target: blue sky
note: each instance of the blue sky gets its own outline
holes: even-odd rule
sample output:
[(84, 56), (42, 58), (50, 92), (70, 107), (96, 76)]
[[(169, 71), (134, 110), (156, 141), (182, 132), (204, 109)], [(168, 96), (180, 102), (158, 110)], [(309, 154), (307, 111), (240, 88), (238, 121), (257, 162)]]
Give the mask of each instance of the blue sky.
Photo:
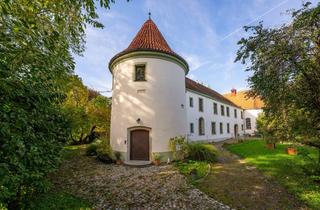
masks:
[[(148, 10), (152, 12), (152, 18), (173, 50), (186, 59), (190, 67), (189, 77), (204, 84), (221, 93), (229, 92), (231, 88), (242, 89), (247, 89), (247, 79), (250, 73), (245, 71), (245, 66), (239, 63), (233, 63), (238, 49), (237, 41), (246, 34), (241, 27), (245, 25), (254, 25), (261, 21), (266, 25), (272, 27), (278, 27), (290, 21), (290, 16), (286, 15), (287, 9), (298, 8), (302, 5), (302, 0), (185, 0), (133, 0), (129, 2), (118, 0), (112, 5), (110, 10), (98, 9), (99, 20), (105, 25), (105, 29), (98, 29), (88, 26), (86, 30), (86, 50), (82, 57), (75, 56), (76, 67), (75, 73), (81, 77), (85, 85), (99, 91), (111, 90), (111, 82), (112, 76), (108, 69), (108, 62), (114, 55), (127, 47), (148, 17)], [(110, 96), (112, 94), (104, 92), (104, 95)], [(318, 0), (312, 0), (314, 6)]]

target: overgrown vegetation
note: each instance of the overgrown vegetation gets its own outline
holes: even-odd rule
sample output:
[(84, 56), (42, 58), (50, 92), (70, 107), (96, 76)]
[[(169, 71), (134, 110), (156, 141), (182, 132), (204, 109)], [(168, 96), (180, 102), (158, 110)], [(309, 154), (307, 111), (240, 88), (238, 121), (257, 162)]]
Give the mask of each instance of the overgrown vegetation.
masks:
[(199, 161), (214, 162), (216, 161), (217, 152), (213, 145), (212, 144), (190, 143), (191, 144), (187, 144), (187, 154), (186, 159), (195, 161)]
[[(258, 140), (251, 140), (253, 141), (248, 141), (238, 144), (232, 144), (227, 146), (227, 149), (236, 154), (244, 158), (245, 161), (256, 166), (259, 169), (266, 175), (274, 178), (286, 187), (290, 192), (295, 194), (298, 198), (308, 204), (312, 208), (317, 210), (320, 205), (320, 186), (318, 180), (306, 173), (304, 169), (307, 165), (307, 168), (311, 169), (305, 159), (298, 155), (297, 156), (287, 155), (285, 151), (287, 144), (283, 143), (278, 143), (278, 146), (274, 150), (266, 149), (264, 141)], [(306, 146), (298, 146), (299, 153), (306, 150), (311, 158), (315, 158), (317, 155), (317, 150), (314, 148)]]
[(186, 161), (179, 161), (175, 162), (175, 165), (183, 175), (185, 175), (191, 182), (196, 183), (194, 182), (204, 177), (210, 173), (210, 168), (211, 170), (210, 163), (202, 161), (198, 161), (188, 160)]
[(190, 180), (193, 182), (207, 175), (210, 171), (210, 165), (216, 161), (217, 151), (212, 144), (194, 143), (185, 141), (187, 140), (183, 137), (176, 137), (170, 139), (170, 148), (173, 152), (174, 162), (175, 160), (175, 165), (179, 170), (183, 174)]
[(91, 204), (87, 201), (85, 201), (67, 193), (63, 192), (50, 192), (43, 195), (42, 194), (32, 206), (32, 209), (37, 210), (50, 210), (54, 209), (67, 210), (80, 210), (78, 209), (85, 210), (91, 210)]
[[(85, 25), (89, 24), (95, 27), (102, 27), (97, 18), (96, 8), (93, 0), (65, 1), (57, 1), (35, 0), (31, 1), (18, 0), (14, 1), (0, 1), (0, 122), (0, 203), (10, 209), (28, 208), (30, 198), (39, 193), (49, 189), (45, 178), (48, 173), (56, 169), (60, 159), (62, 147), (68, 140), (70, 132), (73, 127), (62, 107), (64, 101), (66, 97), (65, 91), (66, 87), (65, 82), (73, 74), (74, 64), (72, 53), (80, 55), (84, 49)], [(110, 0), (100, 0), (100, 7), (109, 8)]]
[(90, 89), (85, 86), (82, 82), (80, 78), (76, 76), (73, 76), (69, 78), (65, 91), (67, 96), (63, 104), (63, 110), (66, 116), (69, 120), (71, 125), (71, 131), (70, 136), (71, 140), (71, 144), (76, 145), (83, 144), (87, 144), (92, 142), (101, 136), (109, 139), (110, 127), (111, 100), (101, 95), (96, 91)]
[(236, 61), (240, 61), (244, 64), (248, 64), (247, 70), (253, 73), (248, 81), (251, 88), (250, 96), (259, 96), (265, 102), (265, 115), (260, 122), (260, 127), (264, 133), (264, 137), (269, 141), (283, 141), (298, 142), (319, 148), (317, 163), (312, 166), (319, 168), (313, 172), (319, 177), (320, 165), (320, 60), (320, 3), (312, 7), (310, 2), (306, 2), (301, 9), (292, 11), (291, 10), (292, 20), (289, 24), (276, 28), (265, 28), (261, 23), (256, 26), (246, 26), (245, 30), (250, 33), (249, 38), (243, 38), (237, 43), (241, 46), (238, 51)]

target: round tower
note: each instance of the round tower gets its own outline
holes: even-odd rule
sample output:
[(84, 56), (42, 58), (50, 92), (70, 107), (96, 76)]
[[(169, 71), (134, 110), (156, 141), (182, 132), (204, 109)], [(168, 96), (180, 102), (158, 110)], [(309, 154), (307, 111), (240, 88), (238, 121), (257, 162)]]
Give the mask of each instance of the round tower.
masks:
[(158, 153), (163, 161), (165, 161), (172, 156), (169, 147), (169, 139), (176, 136), (185, 136), (187, 132), (186, 97), (185, 76), (188, 72), (188, 64), (183, 58), (171, 50), (171, 49), (153, 21), (149, 18), (144, 24), (131, 43), (128, 48), (114, 56), (109, 63), (109, 68), (113, 76), (113, 84), (110, 143), (113, 150), (121, 152), (123, 161), (151, 161), (154, 153)]

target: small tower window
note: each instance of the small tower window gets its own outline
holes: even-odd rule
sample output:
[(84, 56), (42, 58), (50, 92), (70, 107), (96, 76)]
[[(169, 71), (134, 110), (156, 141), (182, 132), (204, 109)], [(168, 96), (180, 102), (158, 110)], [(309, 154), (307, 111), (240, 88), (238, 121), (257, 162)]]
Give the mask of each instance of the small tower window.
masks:
[(145, 65), (143, 64), (139, 64), (141, 65), (135, 65), (135, 72), (134, 81), (146, 81), (145, 76)]

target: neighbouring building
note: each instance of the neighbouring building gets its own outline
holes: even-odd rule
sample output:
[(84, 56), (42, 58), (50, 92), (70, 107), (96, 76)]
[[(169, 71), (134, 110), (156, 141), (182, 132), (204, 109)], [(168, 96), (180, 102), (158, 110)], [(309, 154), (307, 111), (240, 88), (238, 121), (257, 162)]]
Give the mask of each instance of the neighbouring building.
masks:
[(112, 84), (113, 89), (112, 98), (111, 129), (110, 142), (113, 150), (121, 152), (124, 161), (151, 161), (153, 153), (159, 153), (163, 162), (172, 157), (169, 147), (169, 139), (176, 136), (184, 136), (190, 141), (219, 141), (244, 135), (244, 112), (243, 108), (217, 92), (186, 77), (189, 71), (188, 63), (171, 49), (153, 21), (149, 18), (145, 23), (127, 48), (113, 57), (109, 63), (109, 68), (113, 77)]
[(249, 92), (247, 90), (239, 91), (235, 90), (237, 89), (233, 89), (232, 88), (231, 93), (224, 94), (224, 97), (228, 99), (243, 109), (244, 109), (244, 118), (245, 134), (248, 135), (252, 136), (256, 134), (257, 130), (256, 123), (257, 117), (258, 119), (259, 114), (263, 112), (262, 108), (264, 107), (264, 104), (262, 100), (258, 97), (252, 98), (254, 97), (248, 97), (247, 93)]

